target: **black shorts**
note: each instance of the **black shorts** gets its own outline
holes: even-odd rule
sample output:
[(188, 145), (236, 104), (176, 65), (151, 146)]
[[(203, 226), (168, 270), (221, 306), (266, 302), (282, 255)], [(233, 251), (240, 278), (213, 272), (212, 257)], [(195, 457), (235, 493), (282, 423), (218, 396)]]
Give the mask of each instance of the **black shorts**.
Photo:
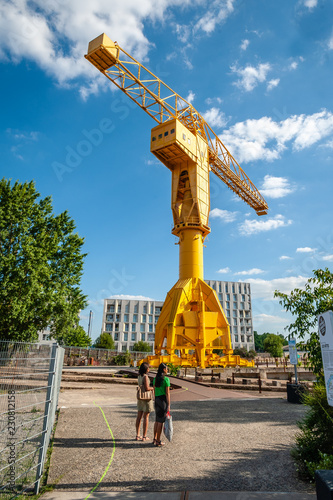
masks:
[(155, 396), (155, 421), (157, 422), (164, 423), (166, 419), (167, 407), (167, 400), (165, 395), (161, 395), (163, 396)]

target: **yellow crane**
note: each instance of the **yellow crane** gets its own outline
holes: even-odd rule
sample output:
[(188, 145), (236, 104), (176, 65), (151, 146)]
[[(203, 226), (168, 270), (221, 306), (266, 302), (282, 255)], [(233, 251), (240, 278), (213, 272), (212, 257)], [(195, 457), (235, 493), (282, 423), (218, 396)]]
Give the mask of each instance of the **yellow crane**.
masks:
[[(234, 192), (260, 215), (267, 214), (268, 205), (258, 190), (205, 120), (195, 108), (106, 35), (102, 34), (90, 42), (85, 58), (89, 61), (158, 123), (151, 131), (150, 151), (172, 172), (172, 200), (171, 205), (174, 224), (172, 233), (179, 238), (179, 279), (167, 295), (156, 327), (155, 338), (155, 356), (148, 356), (147, 361), (153, 366), (158, 366), (160, 362), (171, 363), (180, 366), (197, 366), (201, 367), (218, 366), (252, 365), (252, 363), (233, 354), (228, 321), (215, 292), (203, 279), (203, 241), (210, 231), (208, 223), (210, 207), (209, 170), (213, 172)], [(214, 349), (223, 350), (223, 357), (213, 353)]]

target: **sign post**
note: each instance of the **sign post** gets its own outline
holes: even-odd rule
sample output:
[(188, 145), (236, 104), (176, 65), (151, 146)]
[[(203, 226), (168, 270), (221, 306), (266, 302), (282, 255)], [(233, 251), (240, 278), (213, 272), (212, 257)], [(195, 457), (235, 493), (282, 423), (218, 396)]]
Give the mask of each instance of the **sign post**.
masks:
[(294, 339), (290, 339), (288, 343), (289, 349), (289, 357), (290, 363), (294, 365), (295, 373), (295, 383), (298, 384), (297, 366), (298, 362), (297, 348), (296, 343), (296, 339), (292, 338)]
[(333, 406), (333, 311), (328, 311), (323, 313), (318, 316), (318, 326), (324, 372), (325, 382), (327, 395), (328, 405)]

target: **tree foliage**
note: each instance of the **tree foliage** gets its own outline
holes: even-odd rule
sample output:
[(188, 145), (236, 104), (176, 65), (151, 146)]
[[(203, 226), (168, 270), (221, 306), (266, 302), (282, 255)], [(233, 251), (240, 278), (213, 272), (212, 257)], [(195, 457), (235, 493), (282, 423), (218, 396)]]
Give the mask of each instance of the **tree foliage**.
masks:
[(103, 349), (115, 350), (115, 344), (114, 340), (110, 334), (106, 332), (103, 332), (95, 341), (93, 345), (93, 347)]
[(295, 321), (288, 326), (288, 330), (294, 337), (304, 340), (307, 335), (310, 338), (305, 342), (305, 346), (309, 354), (308, 358), (310, 365), (318, 379), (323, 379), (323, 370), (320, 343), (318, 334), (317, 319), (317, 315), (333, 308), (333, 275), (328, 268), (323, 269), (313, 270), (314, 277), (308, 279), (303, 289), (293, 289), (289, 295), (275, 290), (275, 296), (281, 299), (280, 304), (295, 317)]
[[(268, 335), (272, 335), (272, 333), (270, 333), (266, 332), (262, 334), (258, 334), (255, 330), (254, 332), (255, 348), (257, 352), (264, 352), (265, 350), (264, 346), (264, 342)], [(282, 341), (282, 344), (283, 346), (288, 344), (288, 343), (282, 334), (278, 334)]]
[(0, 182), (0, 340), (33, 341), (38, 339), (37, 332), (49, 327), (54, 338), (65, 344), (65, 338), (71, 338), (72, 345), (76, 345), (75, 332), (82, 339), (82, 330), (78, 328), (79, 311), (86, 306), (86, 299), (79, 287), (85, 254), (80, 253), (84, 242), (75, 232), (75, 224), (66, 211), (58, 215), (54, 215), (50, 196), (40, 200), (40, 195), (36, 190), (33, 182), (21, 184), (17, 182), (13, 185), (4, 178)]
[(268, 334), (264, 340), (264, 350), (269, 353), (274, 357), (281, 357), (283, 356), (283, 352), (282, 348), (283, 344), (283, 339), (279, 336), (281, 335), (272, 334)]
[(139, 341), (133, 345), (133, 351), (142, 352), (151, 352), (151, 347), (149, 343), (143, 341)]
[(233, 350), (233, 354), (235, 355), (239, 355), (240, 357), (250, 359), (254, 359), (256, 355), (256, 353), (252, 348), (249, 352), (245, 347), (238, 347)]

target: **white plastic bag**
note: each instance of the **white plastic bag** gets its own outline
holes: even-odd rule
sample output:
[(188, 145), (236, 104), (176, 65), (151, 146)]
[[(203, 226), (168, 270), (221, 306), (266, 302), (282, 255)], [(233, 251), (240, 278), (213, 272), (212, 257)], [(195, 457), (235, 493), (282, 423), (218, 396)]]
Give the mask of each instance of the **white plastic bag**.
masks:
[(164, 425), (164, 433), (167, 439), (171, 442), (173, 435), (173, 426), (172, 417), (168, 411)]

